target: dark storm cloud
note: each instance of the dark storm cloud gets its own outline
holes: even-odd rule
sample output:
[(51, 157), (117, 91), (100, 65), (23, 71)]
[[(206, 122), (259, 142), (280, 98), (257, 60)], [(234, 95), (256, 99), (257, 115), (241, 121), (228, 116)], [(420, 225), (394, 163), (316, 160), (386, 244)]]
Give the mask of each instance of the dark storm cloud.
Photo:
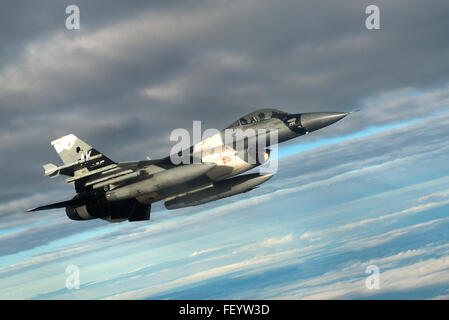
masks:
[[(21, 1), (5, 1), (0, 4), (0, 38), (4, 44), (0, 47), (0, 67), (8, 63), (24, 50), (28, 43), (36, 40), (43, 41), (45, 37), (64, 26), (66, 17), (65, 8), (71, 4), (75, 4), (83, 8), (82, 15), (83, 29), (79, 32), (92, 32), (108, 23), (118, 22), (124, 19), (128, 19), (142, 10), (149, 9), (160, 11), (169, 9), (171, 4), (179, 7), (192, 5), (192, 1), (161, 1), (134, 0), (130, 1), (110, 0), (106, 3), (101, 1), (91, 1), (85, 0), (71, 1), (48, 0), (39, 2), (33, 1), (19, 0)], [(197, 0), (197, 4), (202, 3)]]
[[(426, 88), (447, 82), (449, 63), (449, 44), (447, 40), (449, 2), (375, 1), (381, 10), (381, 30), (369, 31), (364, 28), (364, 10), (368, 2), (338, 1), (250, 1), (179, 1), (175, 2), (159, 1), (77, 1), (81, 11), (81, 31), (68, 31), (64, 29), (66, 3), (55, 1), (1, 3), (0, 15), (0, 36), (3, 44), (0, 50), (0, 150), (3, 162), (0, 202), (4, 203), (63, 184), (62, 179), (48, 181), (42, 175), (41, 163), (60, 161), (49, 145), (51, 139), (73, 132), (117, 161), (166, 155), (170, 149), (168, 137), (172, 129), (179, 127), (190, 129), (192, 120), (203, 120), (203, 126), (221, 128), (241, 114), (257, 108), (275, 106), (288, 111), (350, 110), (366, 97), (401, 88)], [(362, 122), (352, 124), (352, 131), (371, 124), (407, 118), (406, 108), (390, 107), (378, 114), (370, 109), (369, 116), (361, 116)]]

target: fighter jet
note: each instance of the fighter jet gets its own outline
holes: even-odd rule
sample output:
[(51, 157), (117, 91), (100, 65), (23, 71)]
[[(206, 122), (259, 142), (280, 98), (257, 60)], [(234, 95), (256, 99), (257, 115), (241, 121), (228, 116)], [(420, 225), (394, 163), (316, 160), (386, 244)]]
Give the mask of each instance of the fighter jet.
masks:
[[(174, 209), (198, 205), (250, 191), (271, 178), (273, 174), (243, 173), (267, 162), (270, 156), (269, 147), (328, 126), (342, 119), (352, 112), (325, 112), (292, 114), (274, 109), (261, 109), (245, 115), (218, 133), (194, 145), (186, 150), (181, 150), (175, 155), (188, 161), (176, 162), (173, 154), (161, 159), (124, 162), (115, 162), (80, 139), (73, 134), (69, 134), (51, 142), (64, 165), (47, 164), (43, 166), (46, 176), (55, 177), (61, 174), (67, 176), (66, 182), (74, 184), (76, 194), (73, 199), (29, 209), (27, 212), (59, 208), (64, 208), (68, 217), (73, 220), (82, 220), (101, 219), (111, 222), (150, 220), (151, 204), (158, 201), (164, 201), (166, 209)], [(264, 141), (263, 152), (257, 150), (254, 157), (250, 157), (252, 144), (248, 143), (250, 135), (244, 135), (241, 139), (235, 132), (253, 132), (252, 138), (260, 144)], [(261, 141), (259, 132), (263, 132), (265, 135)], [(230, 135), (232, 142), (225, 141)], [(273, 143), (274, 132), (277, 139)], [(238, 142), (243, 139), (243, 143)]]

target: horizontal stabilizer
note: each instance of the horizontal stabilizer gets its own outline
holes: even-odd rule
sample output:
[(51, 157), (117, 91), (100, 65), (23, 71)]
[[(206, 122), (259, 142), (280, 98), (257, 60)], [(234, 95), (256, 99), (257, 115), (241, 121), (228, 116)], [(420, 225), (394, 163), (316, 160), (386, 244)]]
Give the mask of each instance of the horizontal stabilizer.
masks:
[(31, 212), (43, 210), (54, 209), (60, 208), (64, 208), (68, 206), (76, 205), (76, 206), (85, 204), (86, 200), (87, 199), (82, 199), (76, 198), (78, 199), (75, 199), (59, 202), (46, 205), (29, 209), (26, 210), (26, 212)]
[(59, 175), (59, 170), (57, 166), (51, 163), (50, 163), (43, 165), (43, 167), (45, 172), (45, 176), (50, 176), (51, 178), (55, 177)]

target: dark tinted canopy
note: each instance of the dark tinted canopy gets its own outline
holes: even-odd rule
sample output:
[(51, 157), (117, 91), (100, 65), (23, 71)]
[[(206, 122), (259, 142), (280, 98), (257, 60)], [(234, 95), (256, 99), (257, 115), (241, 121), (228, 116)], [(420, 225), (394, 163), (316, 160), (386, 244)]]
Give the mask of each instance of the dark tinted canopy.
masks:
[(231, 128), (243, 125), (254, 123), (261, 121), (270, 119), (274, 117), (279, 118), (280, 118), (286, 115), (287, 113), (283, 111), (275, 109), (262, 109), (255, 111), (248, 114), (242, 117), (238, 120), (234, 122), (226, 128)]

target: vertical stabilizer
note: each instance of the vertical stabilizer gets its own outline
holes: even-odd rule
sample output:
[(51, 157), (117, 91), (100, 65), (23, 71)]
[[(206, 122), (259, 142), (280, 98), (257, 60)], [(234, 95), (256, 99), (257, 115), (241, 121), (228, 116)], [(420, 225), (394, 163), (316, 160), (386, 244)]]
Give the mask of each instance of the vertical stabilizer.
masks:
[(91, 150), (93, 148), (83, 141), (72, 134), (69, 134), (51, 142), (51, 144), (55, 149), (58, 154), (65, 165), (79, 161), (88, 158), (91, 154), (89, 153)]

